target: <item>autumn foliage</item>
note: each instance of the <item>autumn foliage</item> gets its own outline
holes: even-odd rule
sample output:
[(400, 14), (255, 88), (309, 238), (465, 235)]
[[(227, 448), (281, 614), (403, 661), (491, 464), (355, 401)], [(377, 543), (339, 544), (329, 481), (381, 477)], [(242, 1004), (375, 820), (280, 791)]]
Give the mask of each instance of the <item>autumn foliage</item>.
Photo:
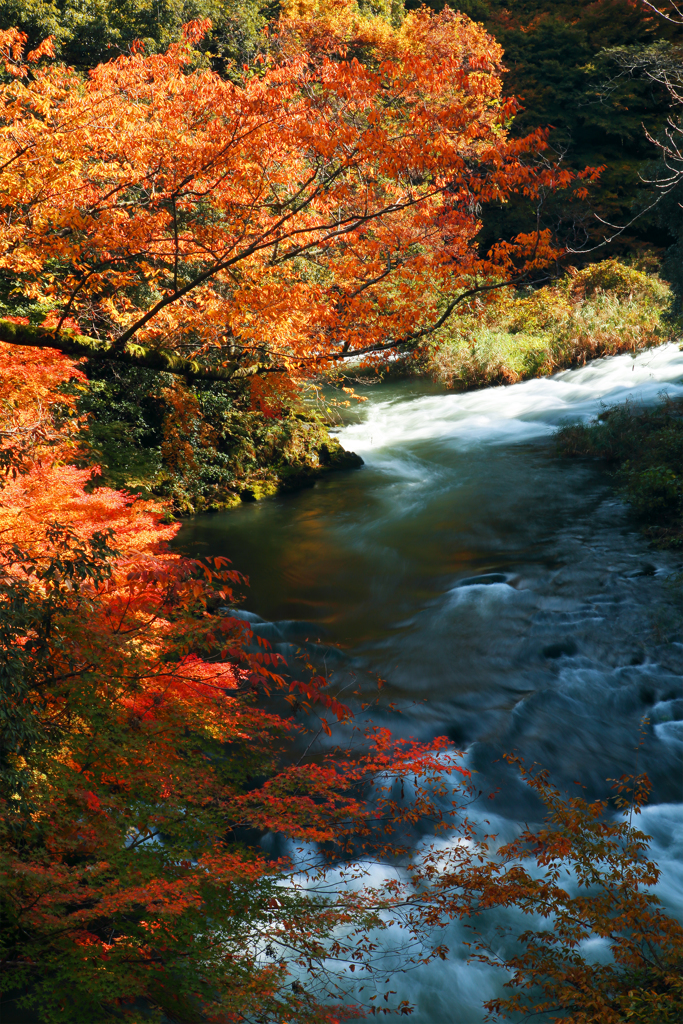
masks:
[[(387, 731), (370, 731), (351, 749), (322, 754), (306, 731), (331, 734), (333, 721), (350, 722), (350, 713), (318, 677), (284, 678), (278, 657), (254, 643), (246, 624), (229, 613), (239, 575), (220, 562), (198, 563), (167, 549), (177, 525), (165, 525), (159, 507), (90, 483), (93, 470), (68, 464), (75, 456), (71, 400), (59, 387), (80, 374), (60, 353), (3, 346), (2, 434), (5, 480), (0, 499), (3, 546), (0, 567), (0, 869), (3, 879), (0, 907), (0, 990), (13, 1006), (33, 1007), (45, 1022), (167, 1019), (181, 1021), (335, 1021), (377, 1011), (377, 985), (388, 978), (378, 934), (394, 921), (404, 936), (400, 956), (405, 967), (449, 954), (438, 933), (443, 922), (512, 907), (548, 923), (519, 935), (517, 951), (505, 957), (474, 937), (472, 955), (511, 971), (512, 994), (490, 1003), (491, 1013), (544, 1009), (553, 1020), (588, 1022), (675, 1020), (682, 1004), (683, 931), (662, 909), (652, 891), (659, 872), (647, 856), (647, 837), (629, 824), (611, 821), (608, 805), (561, 797), (543, 774), (526, 776), (548, 808), (548, 824), (503, 847), (462, 814), (469, 778), (445, 740), (395, 743)], [(266, 855), (257, 842), (265, 834), (285, 836), (302, 847), (294, 857)], [(367, 880), (368, 865), (387, 860), (401, 868), (378, 884)], [(599, 965), (582, 951), (586, 941), (603, 941), (611, 959)], [(620, 799), (630, 815), (644, 799), (644, 781)], [(442, 833), (435, 845), (414, 846), (415, 828)], [(382, 1008), (409, 1011), (386, 990)]]
[(398, 30), (379, 18), (360, 19), (352, 5), (320, 4), (304, 16), (294, 9), (276, 25), (268, 57), (235, 81), (191, 67), (193, 46), (208, 26), (199, 22), (186, 26), (185, 41), (160, 54), (135, 53), (95, 68), (84, 81), (76, 72), (49, 62), (50, 44), (24, 55), (22, 34), (6, 31), (0, 39), (6, 69), (0, 135), (0, 270), (31, 309), (29, 328), (0, 321), (1, 339), (10, 344), (48, 345), (76, 355), (103, 356), (181, 373), (237, 381), (254, 373), (279, 372), (300, 377), (348, 359), (371, 359), (414, 348), (452, 313), (464, 296), (542, 266), (555, 255), (548, 233), (531, 233), (481, 254), (476, 241), (481, 204), (566, 185), (571, 175), (538, 162), (544, 133), (510, 141), (507, 128), (517, 103), (501, 95), (501, 49), (481, 27), (448, 9), (436, 17), (425, 10), (409, 15)]
[[(58, 387), (81, 374), (60, 352), (3, 347), (2, 439), (6, 476), (0, 498), (0, 609), (2, 745), (0, 749), (0, 869), (3, 877), (0, 991), (38, 1011), (45, 1021), (147, 1020), (156, 1013), (172, 1020), (339, 1020), (342, 989), (323, 967), (328, 960), (354, 959), (359, 930), (382, 924), (375, 903), (350, 891), (337, 900), (317, 891), (325, 869), (299, 862), (309, 881), (297, 884), (288, 858), (268, 858), (253, 840), (268, 832), (327, 846), (336, 858), (346, 849), (383, 851), (400, 846), (401, 833), (424, 814), (445, 822), (428, 791), (444, 770), (438, 746), (395, 745), (387, 733), (375, 733), (351, 760), (295, 755), (295, 742), (306, 730), (293, 716), (291, 705), (318, 716), (320, 732), (350, 715), (315, 676), (284, 683), (278, 657), (254, 644), (247, 625), (229, 614), (239, 576), (221, 561), (201, 564), (167, 550), (178, 525), (163, 525), (161, 508), (91, 483), (93, 470), (66, 463), (78, 454), (70, 427), (72, 402)], [(393, 779), (416, 773), (425, 781), (409, 808), (390, 798)], [(357, 933), (352, 940), (334, 934), (341, 925)], [(370, 803), (363, 797), (368, 785), (381, 788)], [(296, 979), (303, 970), (308, 978), (305, 989)]]
[[(432, 930), (445, 921), (509, 904), (555, 916), (557, 941), (523, 935), (527, 951), (508, 963), (520, 985), (537, 985), (577, 1022), (595, 1020), (583, 1006), (609, 1007), (609, 1024), (637, 1003), (624, 1003), (622, 979), (650, 999), (638, 973), (672, 993), (683, 941), (648, 891), (657, 870), (639, 862), (645, 841), (628, 827), (606, 823), (605, 805), (563, 804), (543, 779), (534, 782), (554, 815), (551, 827), (500, 851), (460, 813), (470, 776), (444, 739), (395, 742), (387, 730), (360, 730), (350, 711), (312, 671), (299, 678), (233, 614), (243, 579), (222, 560), (186, 559), (169, 545), (178, 529), (160, 506), (102, 486), (79, 443), (77, 392), (86, 380), (72, 357), (101, 356), (185, 375), (237, 381), (286, 373), (287, 385), (327, 364), (411, 348), (470, 294), (551, 257), (549, 238), (530, 235), (481, 255), (475, 243), (481, 202), (564, 182), (531, 161), (543, 139), (509, 142), (506, 127), (515, 105), (500, 98), (500, 50), (481, 29), (460, 15), (415, 13), (397, 30), (341, 5), (289, 7), (263, 65), (236, 82), (190, 68), (192, 48), (206, 26), (188, 25), (185, 43), (151, 57), (138, 52), (95, 69), (86, 80), (50, 60), (50, 43), (27, 55), (19, 32), (0, 35), (5, 63), (0, 149), (0, 261), (6, 314), (0, 325), (0, 920), (0, 1012), (28, 1009), (46, 1024), (117, 1020), (219, 1023), (333, 1021), (411, 1007), (383, 989), (388, 971), (375, 936), (395, 923), (402, 929), (405, 967), (449, 955)], [(595, 858), (608, 864), (608, 897), (570, 904), (552, 872), (569, 859), (585, 885), (600, 884)], [(570, 951), (593, 932), (609, 939), (617, 968), (590, 989), (590, 969)], [(415, 830), (457, 838), (415, 849)], [(371, 887), (368, 870), (390, 860), (397, 870)], [(541, 880), (524, 869), (531, 856), (551, 873)], [(332, 733), (344, 727), (344, 749), (332, 749)], [(518, 997), (491, 1010), (522, 1007)], [(254, 388), (266, 406), (268, 384)]]
[[(486, 837), (473, 849), (463, 850), (458, 843), (430, 851), (414, 870), (415, 902), (435, 923), (448, 916), (469, 918), (472, 922), (471, 959), (505, 970), (504, 994), (486, 1002), (487, 1021), (536, 1014), (551, 1022), (578, 1024), (668, 1024), (680, 1018), (683, 1007), (683, 926), (667, 914), (654, 890), (661, 873), (649, 854), (649, 837), (636, 825), (650, 788), (646, 776), (622, 778), (613, 782), (613, 800), (588, 802), (583, 796), (562, 794), (538, 766), (529, 767), (510, 756), (530, 790), (539, 798), (545, 815), (543, 825), (522, 827), (514, 841), (502, 845), (493, 837)], [(501, 930), (495, 943), (483, 935), (479, 924), (491, 911), (502, 909), (520, 911), (529, 927)]]
[[(220, 562), (198, 563), (167, 549), (177, 525), (165, 525), (159, 507), (90, 483), (92, 470), (68, 464), (75, 456), (71, 400), (59, 387), (80, 375), (61, 353), (3, 346), (2, 434), (5, 481), (0, 498), (3, 545), (0, 579), (1, 704), (0, 801), (0, 991), (6, 1008), (27, 1007), (47, 1023), (163, 1019), (182, 1022), (331, 1021), (411, 1007), (396, 1001), (379, 934), (393, 923), (403, 937), (389, 964), (407, 967), (449, 954), (439, 927), (453, 917), (473, 923), (472, 956), (507, 969), (511, 993), (489, 1003), (491, 1014), (544, 1010), (551, 1020), (616, 1023), (676, 1020), (682, 1004), (683, 930), (664, 913), (652, 890), (659, 872), (647, 855), (647, 838), (628, 820), (645, 797), (646, 781), (619, 784), (627, 820), (613, 821), (606, 803), (563, 798), (542, 774), (524, 773), (548, 810), (548, 822), (504, 847), (463, 814), (469, 778), (445, 740), (395, 743), (387, 731), (359, 733), (350, 726), (350, 713), (315, 675), (293, 681), (266, 647), (255, 645), (246, 624), (229, 613), (239, 575)], [(505, 956), (475, 935), (481, 914), (516, 907), (535, 921)], [(336, 721), (348, 723), (350, 748), (324, 754), (310, 741)], [(265, 854), (257, 840), (265, 835), (288, 837), (294, 856)], [(395, 865), (384, 881), (370, 883), (367, 870), (379, 861)], [(610, 956), (598, 965), (583, 947), (598, 938)], [(415, 846), (415, 829), (434, 831), (438, 841)]]

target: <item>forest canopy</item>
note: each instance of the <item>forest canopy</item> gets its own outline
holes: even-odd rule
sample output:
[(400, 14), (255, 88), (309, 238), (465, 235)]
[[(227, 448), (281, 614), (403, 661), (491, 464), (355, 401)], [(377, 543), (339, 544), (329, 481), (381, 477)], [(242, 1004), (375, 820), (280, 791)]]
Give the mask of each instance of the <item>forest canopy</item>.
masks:
[[(208, 27), (198, 22), (164, 54), (124, 56), (91, 71), (84, 83), (76, 72), (46, 62), (47, 49), (31, 51), (27, 59), (42, 65), (29, 74), (18, 36), (6, 35), (5, 119), (1, 192), (5, 199), (5, 239), (0, 270), (12, 295), (25, 297), (29, 325), (0, 320), (0, 337), (8, 344), (49, 345), (73, 355), (108, 358), (189, 376), (228, 381), (262, 373), (310, 375), (331, 363), (411, 349), (443, 322), (466, 297), (545, 265), (554, 254), (548, 231), (523, 234), (481, 253), (476, 242), (480, 206), (518, 191), (531, 195), (567, 184), (573, 175), (534, 160), (544, 145), (542, 132), (508, 141), (506, 125), (516, 106), (501, 98), (500, 49), (481, 28), (447, 10), (442, 15), (412, 14), (394, 31), (380, 18), (357, 22), (352, 13), (279, 23), (278, 54), (237, 84), (208, 69), (191, 69), (193, 47)], [(365, 50), (363, 64), (351, 53), (358, 45)]]

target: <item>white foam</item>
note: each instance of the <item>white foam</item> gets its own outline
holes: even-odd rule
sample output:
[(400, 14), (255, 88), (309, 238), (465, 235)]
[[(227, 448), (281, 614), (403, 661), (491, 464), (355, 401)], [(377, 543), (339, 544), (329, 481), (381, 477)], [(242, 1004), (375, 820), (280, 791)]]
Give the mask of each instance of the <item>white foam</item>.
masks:
[(672, 721), (655, 724), (654, 730), (658, 738), (666, 742), (683, 743), (683, 721)]
[[(460, 394), (453, 393), (409, 399), (396, 399), (368, 403), (365, 420), (342, 428), (339, 435), (342, 445), (364, 455), (409, 442), (438, 439), (464, 448), (483, 443), (521, 442), (552, 434), (560, 426), (569, 422), (586, 421), (596, 416), (604, 407), (629, 401), (653, 405), (660, 396), (683, 397), (683, 354), (677, 344), (668, 344), (634, 357), (625, 355), (598, 360), (578, 369), (562, 372), (550, 377)], [(380, 463), (376, 455), (372, 463)]]
[(472, 583), (465, 586), (461, 585), (455, 587), (448, 591), (448, 598), (445, 610), (448, 615), (455, 609), (462, 611), (466, 609), (473, 611), (483, 617), (497, 616), (501, 611), (501, 605), (505, 606), (511, 601), (528, 604), (528, 595), (524, 592), (517, 591), (507, 583), (494, 583), (484, 584)]
[[(472, 921), (451, 920), (435, 934), (435, 940), (445, 943), (451, 949), (446, 961), (433, 961), (414, 972), (396, 975), (390, 987), (398, 989), (398, 998), (404, 998), (416, 1005), (413, 1024), (484, 1024), (483, 1001), (503, 994), (505, 971), (467, 961), (471, 949), (464, 943), (471, 943), (473, 936), (470, 924), (474, 924), (484, 939), (501, 952), (513, 953), (514, 936), (530, 928), (542, 930), (552, 928), (552, 920), (524, 914), (517, 908), (499, 908)], [(652, 836), (651, 852), (663, 873), (655, 890), (667, 913), (683, 918), (683, 804), (663, 804), (646, 808), (633, 822), (634, 826)], [(486, 825), (485, 831), (497, 836), (497, 843), (510, 841), (518, 832), (518, 825), (488, 812), (480, 823)], [(590, 962), (610, 962), (609, 942), (594, 936), (581, 943), (579, 952)], [(394, 928), (372, 936), (380, 946), (390, 950), (393, 944), (400, 945), (401, 929)], [(563, 884), (570, 892), (578, 893), (578, 885), (572, 873), (564, 877)], [(532, 876), (541, 877), (544, 871), (530, 860), (524, 864)], [(457, 836), (450, 840), (437, 841), (435, 845), (445, 847), (463, 842)], [(375, 868), (373, 881), (381, 880), (381, 872)], [(434, 841), (426, 839), (422, 845), (426, 848)]]

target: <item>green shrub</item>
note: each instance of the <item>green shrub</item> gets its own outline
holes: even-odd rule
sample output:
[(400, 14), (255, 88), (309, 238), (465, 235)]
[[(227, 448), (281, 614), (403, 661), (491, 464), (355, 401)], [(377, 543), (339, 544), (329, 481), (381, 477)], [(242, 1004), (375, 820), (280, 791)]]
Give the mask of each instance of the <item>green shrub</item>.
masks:
[(566, 456), (588, 456), (605, 460), (615, 474), (615, 482), (642, 522), (644, 531), (660, 543), (672, 546), (683, 546), (683, 404), (667, 400), (654, 409), (645, 409), (627, 405), (607, 410), (592, 424), (566, 427), (559, 432), (557, 442), (560, 453)]
[(225, 509), (245, 501), (253, 501), (284, 490), (310, 485), (321, 475), (335, 469), (352, 468), (362, 463), (358, 456), (345, 451), (328, 433), (327, 424), (316, 411), (292, 400), (270, 414), (251, 407), (250, 392), (233, 392), (226, 384), (200, 384), (190, 387), (172, 375), (93, 362), (88, 368), (89, 386), (79, 391), (79, 406), (86, 419), (82, 436), (89, 464), (95, 461), (101, 465), (100, 483), (168, 499), (178, 514)]
[(658, 465), (640, 469), (634, 468), (627, 461), (622, 470), (624, 481), (624, 489), (635, 512), (640, 516), (649, 520), (667, 518), (672, 514), (680, 511), (681, 501), (681, 478), (667, 466)]

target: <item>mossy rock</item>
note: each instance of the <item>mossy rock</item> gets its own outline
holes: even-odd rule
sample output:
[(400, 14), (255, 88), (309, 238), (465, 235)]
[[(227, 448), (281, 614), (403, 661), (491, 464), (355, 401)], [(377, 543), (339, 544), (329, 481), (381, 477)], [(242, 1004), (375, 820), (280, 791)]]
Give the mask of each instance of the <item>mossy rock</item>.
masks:
[(318, 455), (321, 469), (326, 470), (344, 470), (360, 468), (364, 463), (362, 458), (355, 453), (345, 450), (341, 445), (337, 439), (331, 437), (321, 445), (318, 451)]
[(285, 410), (280, 417), (270, 417), (258, 412), (236, 408), (211, 396), (209, 401), (196, 403), (198, 413), (175, 445), (169, 445), (162, 417), (156, 430), (131, 432), (124, 421), (112, 417), (91, 423), (87, 438), (91, 451), (102, 467), (102, 474), (96, 483), (170, 501), (175, 515), (186, 516), (199, 512), (228, 510), (244, 502), (259, 501), (275, 495), (313, 486), (321, 477), (332, 472), (357, 468), (363, 463), (360, 457), (344, 450), (337, 439), (330, 436), (328, 426), (319, 414), (302, 407)]

